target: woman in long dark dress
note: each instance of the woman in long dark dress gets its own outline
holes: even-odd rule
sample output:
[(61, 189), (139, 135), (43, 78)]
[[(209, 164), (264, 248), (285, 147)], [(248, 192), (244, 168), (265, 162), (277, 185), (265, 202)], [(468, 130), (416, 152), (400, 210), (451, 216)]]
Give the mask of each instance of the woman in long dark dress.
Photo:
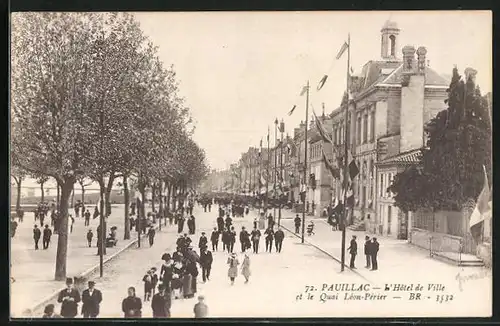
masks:
[(171, 259), (169, 254), (165, 254), (161, 257), (164, 261), (161, 268), (160, 273), (160, 279), (162, 282), (162, 284), (168, 292), (171, 290), (171, 283), (173, 275), (173, 260)]
[(179, 254), (176, 261), (175, 260), (172, 266), (173, 273), (172, 275), (171, 286), (173, 293), (175, 299), (176, 299), (180, 298), (183, 285), (182, 281), (185, 273), (185, 266), (182, 261), (182, 254)]

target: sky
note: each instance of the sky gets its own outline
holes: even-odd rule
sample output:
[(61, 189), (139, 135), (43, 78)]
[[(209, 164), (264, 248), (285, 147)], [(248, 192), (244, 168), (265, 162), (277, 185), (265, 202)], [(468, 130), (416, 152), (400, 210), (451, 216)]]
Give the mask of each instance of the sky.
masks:
[[(266, 137), (270, 125), (272, 141), (274, 138), (274, 118), (284, 119), (287, 132), (292, 136), (293, 130), (305, 117), (305, 98), (298, 95), (308, 79), (311, 84), (310, 104), (319, 116), (324, 102), (326, 114), (339, 106), (346, 84), (346, 54), (339, 61), (334, 58), (350, 32), (351, 40), (351, 65), (356, 75), (367, 61), (380, 59), (380, 30), (387, 19), (397, 23), (400, 30), (398, 55), (404, 45), (426, 46), (430, 67), (442, 74), (450, 75), (455, 64), (462, 75), (467, 66), (478, 70), (477, 81), (483, 92), (492, 90), (492, 21), (490, 12), (383, 12), (325, 12), (224, 12), (168, 13), (153, 12), (135, 13), (142, 29), (159, 49), (159, 56), (165, 64), (174, 65), (180, 84), (180, 94), (184, 96), (196, 123), (195, 140), (205, 151), (211, 168), (223, 169), (238, 161), (241, 154), (251, 146), (258, 146), (260, 139)], [(329, 79), (320, 93), (315, 90), (322, 75), (329, 73)], [(294, 105), (298, 105), (291, 118), (286, 114)]]
[[(293, 130), (305, 117), (305, 98), (298, 95), (309, 79), (311, 85), (310, 104), (319, 116), (324, 102), (326, 114), (337, 108), (346, 87), (346, 54), (339, 60), (334, 59), (349, 33), (351, 44), (351, 66), (357, 75), (367, 61), (380, 59), (380, 31), (386, 20), (395, 21), (400, 29), (398, 56), (401, 57), (401, 48), (406, 45), (426, 46), (430, 67), (442, 74), (450, 75), (455, 64), (462, 75), (467, 66), (478, 70), (477, 81), (483, 93), (492, 90), (492, 15), (488, 11), (391, 12), (379, 11), (353, 12), (318, 12), (148, 12), (134, 13), (143, 31), (158, 48), (159, 58), (167, 65), (173, 65), (180, 83), (180, 95), (184, 97), (196, 124), (194, 139), (206, 152), (208, 162), (211, 168), (221, 170), (238, 161), (242, 153), (252, 146), (257, 147), (261, 139), (266, 139), (268, 127), (271, 131), (271, 147), (274, 139), (274, 119), (284, 119), (287, 134), (293, 135)], [(321, 92), (316, 92), (316, 86), (324, 74), (330, 75)], [(298, 105), (292, 116), (286, 115), (294, 105)]]

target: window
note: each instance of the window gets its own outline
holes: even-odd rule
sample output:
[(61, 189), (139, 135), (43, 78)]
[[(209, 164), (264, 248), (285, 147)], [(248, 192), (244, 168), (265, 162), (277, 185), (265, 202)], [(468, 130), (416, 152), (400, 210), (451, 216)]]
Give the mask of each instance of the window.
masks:
[(333, 131), (333, 144), (337, 144), (337, 128), (338, 127), (334, 126)]
[(357, 144), (361, 144), (361, 135), (362, 137), (361, 130), (361, 125), (362, 127), (361, 121), (361, 117), (362, 116), (358, 117), (357, 122), (357, 137), (356, 142)]
[(367, 143), (368, 135), (367, 136), (368, 130), (368, 115), (364, 115), (363, 120), (363, 143)]
[[(388, 187), (392, 186), (392, 185), (394, 181), (394, 174), (392, 173), (391, 172), (389, 181), (389, 185)], [(394, 195), (395, 194), (390, 191), (388, 191), (388, 193), (389, 197), (393, 197)]]
[(374, 196), (375, 190), (374, 192), (375, 187), (374, 170), (374, 163), (373, 159), (370, 159), (370, 194), (370, 198), (373, 202), (375, 200)]
[(385, 187), (385, 191), (386, 195), (384, 195), (388, 198), (390, 197), (390, 193), (388, 189), (391, 183), (392, 175), (392, 173), (388, 173), (387, 176), (386, 184)]
[(392, 216), (392, 206), (388, 206), (387, 221), (388, 221), (387, 226), (387, 234), (390, 235), (391, 233)]
[(390, 46), (391, 56), (395, 56), (395, 49), (396, 43), (395, 45), (396, 37), (394, 35), (390, 35), (389, 37), (390, 41)]
[(370, 124), (371, 124), (370, 131), (370, 141), (373, 142), (375, 141), (375, 112), (373, 111), (372, 110)]
[(362, 207), (364, 208), (368, 207), (366, 205), (366, 186), (363, 186), (362, 199)]
[(362, 175), (363, 181), (365, 181), (366, 183), (368, 172), (367, 163), (366, 159), (365, 161), (363, 161), (362, 171)]

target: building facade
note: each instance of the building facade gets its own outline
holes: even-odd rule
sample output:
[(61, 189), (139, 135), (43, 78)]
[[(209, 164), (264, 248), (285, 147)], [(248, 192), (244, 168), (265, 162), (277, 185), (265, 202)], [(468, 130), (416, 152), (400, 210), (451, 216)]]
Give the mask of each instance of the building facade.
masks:
[[(343, 127), (346, 116), (346, 104), (349, 130), (349, 148), (356, 161), (360, 172), (353, 182), (353, 189), (355, 200), (352, 218), (353, 222), (374, 233), (398, 237), (402, 237), (407, 231), (408, 217), (402, 215), (394, 205), (392, 195), (387, 190), (395, 176), (405, 165), (400, 162), (410, 158), (418, 159), (416, 152), (425, 144), (424, 125), (440, 111), (445, 109), (446, 90), (449, 82), (429, 67), (426, 58), (427, 50), (420, 46), (417, 51), (411, 46), (403, 47), (402, 58), (398, 53), (399, 29), (395, 23), (388, 21), (381, 30), (381, 58), (369, 61), (364, 65), (359, 75), (351, 77), (350, 89), (351, 95), (349, 101), (345, 98), (344, 105), (332, 113), (333, 123), (333, 141), (337, 148), (338, 159), (343, 157), (343, 143), (345, 139)], [(340, 196), (340, 183), (337, 179), (333, 185), (333, 197)], [(392, 159), (380, 164), (385, 159)]]

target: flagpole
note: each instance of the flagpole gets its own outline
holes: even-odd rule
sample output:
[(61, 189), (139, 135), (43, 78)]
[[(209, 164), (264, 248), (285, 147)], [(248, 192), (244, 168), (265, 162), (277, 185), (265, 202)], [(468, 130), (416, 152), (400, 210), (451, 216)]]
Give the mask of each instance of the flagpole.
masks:
[(283, 176), (283, 140), (284, 124), (283, 119), (282, 119), (280, 127), (281, 138), (280, 145), (280, 196), (278, 199), (279, 210), (278, 223), (278, 227), (280, 227), (281, 215), (282, 214), (281, 209), (282, 205), (281, 200), (281, 195), (282, 197), (284, 179)]
[[(306, 109), (305, 130), (305, 151), (304, 156), (305, 154), (304, 165), (304, 177), (303, 182), (305, 183), (307, 179), (307, 157), (308, 129), (308, 117), (309, 95), (309, 81), (307, 81), (306, 92)], [(307, 193), (307, 188), (306, 186), (306, 191), (304, 197), (303, 205), (302, 224), (302, 230), (301, 241), (302, 245), (304, 243), (305, 227), (305, 209)]]
[(347, 79), (346, 81), (347, 99), (345, 111), (345, 126), (344, 149), (344, 175), (342, 187), (344, 188), (343, 203), (343, 212), (341, 225), (342, 229), (341, 257), (341, 272), (344, 272), (345, 259), (346, 235), (346, 226), (347, 204), (347, 190), (348, 182), (347, 184), (348, 172), (348, 134), (349, 136), (348, 127), (349, 98), (349, 83), (350, 75), (349, 77), (350, 61), (350, 34), (349, 32), (348, 37), (347, 45), (348, 43), (347, 52)]
[(278, 120), (276, 117), (275, 122), (275, 134), (274, 153), (274, 170), (273, 172), (274, 176), (273, 195), (274, 202), (273, 205), (273, 219), (276, 219), (276, 193), (277, 173), (277, 134)]
[(268, 125), (267, 142), (267, 150), (268, 156), (266, 169), (267, 173), (266, 188), (266, 194), (265, 207), (264, 211), (266, 215), (267, 214), (268, 204), (268, 192), (269, 178), (270, 180), (269, 173), (270, 155), (270, 151), (269, 140), (270, 134), (269, 127)]
[(260, 186), (262, 178), (262, 139), (261, 137), (260, 145), (259, 150), (260, 148), (259, 163), (259, 185), (258, 189), (259, 207), (258, 211), (259, 215), (259, 219), (260, 218), (261, 200), (260, 201), (261, 195), (261, 186)]

